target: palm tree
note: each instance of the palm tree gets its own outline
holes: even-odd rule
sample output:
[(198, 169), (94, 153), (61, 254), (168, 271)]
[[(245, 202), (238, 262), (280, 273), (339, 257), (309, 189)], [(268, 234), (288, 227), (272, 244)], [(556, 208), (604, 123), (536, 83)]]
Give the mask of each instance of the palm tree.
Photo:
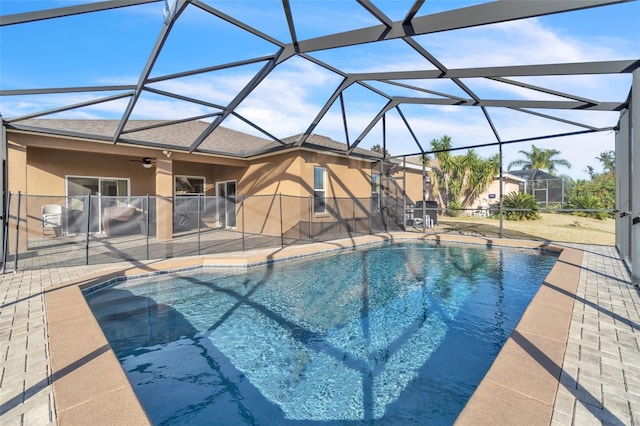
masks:
[(378, 153), (383, 155), (383, 157), (387, 158), (390, 154), (388, 150), (382, 148), (382, 146), (378, 144), (376, 144), (372, 146), (371, 151)]
[(431, 142), (432, 151), (438, 151), (433, 153), (437, 166), (431, 170), (434, 196), (435, 194), (438, 199), (438, 205), (442, 206), (446, 208), (447, 204), (447, 194), (449, 194), (449, 188), (450, 174), (452, 166), (451, 157), (449, 149), (451, 148), (451, 139), (449, 135), (444, 135), (439, 140), (434, 138)]
[(431, 170), (434, 194), (437, 198), (438, 204), (444, 208), (455, 209), (452, 213), (456, 213), (456, 209), (465, 208), (479, 196), (495, 178), (499, 171), (499, 155), (495, 155), (487, 159), (481, 158), (472, 148), (464, 155), (452, 156), (449, 150), (451, 146), (451, 138), (445, 134), (440, 140), (435, 139), (430, 142), (435, 158), (435, 165)]
[(601, 155), (595, 158), (602, 163), (603, 170), (605, 174), (614, 172), (615, 168), (615, 152), (611, 150), (603, 152), (599, 154)]
[(571, 164), (565, 159), (553, 158), (560, 154), (560, 151), (553, 149), (548, 149), (538, 148), (533, 144), (530, 152), (522, 150), (518, 152), (523, 155), (526, 159), (515, 160), (508, 165), (508, 171), (514, 166), (521, 166), (523, 170), (527, 169), (536, 170), (545, 170), (552, 174), (555, 171), (557, 166), (563, 166), (571, 169)]
[(461, 206), (466, 207), (472, 202), (477, 199), (482, 192), (494, 181), (500, 170), (499, 153), (487, 159), (479, 157), (474, 150), (469, 150), (463, 159), (465, 173), (462, 186), (463, 190), (463, 197), (461, 201)]

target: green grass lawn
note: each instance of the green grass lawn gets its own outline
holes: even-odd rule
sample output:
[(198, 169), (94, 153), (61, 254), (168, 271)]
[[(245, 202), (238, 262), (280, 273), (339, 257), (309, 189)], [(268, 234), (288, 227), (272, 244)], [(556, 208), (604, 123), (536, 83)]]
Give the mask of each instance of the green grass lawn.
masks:
[[(503, 237), (508, 238), (548, 241), (569, 242), (592, 244), (611, 245), (615, 244), (615, 219), (600, 220), (575, 216), (568, 214), (559, 214), (543, 213), (540, 220), (526, 221), (503, 221)], [(453, 217), (439, 216), (436, 231), (447, 232), (458, 232), (466, 234), (479, 235), (490, 237), (499, 237), (500, 223), (499, 219), (470, 217), (465, 216)]]

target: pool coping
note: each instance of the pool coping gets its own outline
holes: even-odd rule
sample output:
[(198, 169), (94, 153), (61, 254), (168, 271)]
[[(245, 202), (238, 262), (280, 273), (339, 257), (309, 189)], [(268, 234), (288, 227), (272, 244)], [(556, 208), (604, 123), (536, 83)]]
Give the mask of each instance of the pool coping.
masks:
[(417, 235), (412, 232), (373, 235), (299, 246), (161, 260), (122, 267), (59, 284), (45, 292), (45, 308), (51, 364), (51, 374), (58, 424), (112, 424), (145, 425), (151, 423), (85, 299), (83, 293), (129, 279), (200, 268), (244, 268), (388, 241), (422, 240), (549, 250), (560, 252), (559, 258), (531, 302), (486, 375), (457, 419), (456, 424), (516, 424), (524, 421), (528, 424), (550, 424), (568, 336), (574, 298), (579, 280), (582, 251), (547, 242), (472, 237), (460, 235)]

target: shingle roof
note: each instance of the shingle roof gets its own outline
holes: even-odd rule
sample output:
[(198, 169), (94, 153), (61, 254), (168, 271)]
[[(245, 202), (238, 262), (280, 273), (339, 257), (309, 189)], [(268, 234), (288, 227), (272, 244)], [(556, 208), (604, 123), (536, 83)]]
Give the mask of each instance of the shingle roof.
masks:
[[(310, 134), (305, 141), (303, 146), (314, 148), (314, 147), (327, 148), (330, 150), (338, 151), (344, 153), (347, 147), (345, 143), (336, 141), (326, 136), (315, 134)], [(375, 158), (380, 158), (382, 155), (377, 152), (360, 148), (356, 148), (353, 153)], [(290, 136), (281, 140), (287, 144), (293, 144), (299, 141), (304, 136), (301, 134)]]
[(525, 170), (515, 170), (509, 171), (509, 173), (523, 179), (527, 180), (531, 180), (538, 179), (536, 180), (553, 179), (559, 179), (555, 176), (538, 169), (527, 169)]
[[(159, 126), (169, 122), (158, 120), (130, 120), (125, 127), (120, 141), (124, 142), (143, 145), (158, 144), (177, 149), (187, 150), (191, 142), (201, 134), (207, 127), (208, 123), (200, 121), (192, 121)], [(215, 131), (210, 134), (199, 148), (203, 152), (226, 153), (230, 155), (244, 157), (281, 147), (280, 143), (219, 126)], [(45, 133), (49, 130), (53, 133), (74, 135), (99, 140), (111, 140), (117, 128), (118, 120), (48, 119), (32, 119), (21, 121), (17, 128), (34, 127)]]
[[(159, 120), (129, 120), (119, 141), (145, 146), (154, 146), (188, 150), (192, 141), (205, 131), (209, 123), (201, 121), (195, 121), (167, 124), (171, 122)], [(245, 158), (278, 150), (293, 147), (296, 142), (300, 140), (301, 134), (281, 140), (284, 144), (224, 127), (218, 126), (204, 141), (198, 148), (198, 152), (214, 153)], [(119, 120), (68, 119), (27, 119), (8, 127), (44, 133), (65, 135), (106, 141), (110, 141), (116, 131)], [(346, 152), (347, 145), (325, 136), (311, 134), (303, 146), (320, 151)], [(378, 158), (379, 154), (370, 150), (356, 149), (355, 155)]]

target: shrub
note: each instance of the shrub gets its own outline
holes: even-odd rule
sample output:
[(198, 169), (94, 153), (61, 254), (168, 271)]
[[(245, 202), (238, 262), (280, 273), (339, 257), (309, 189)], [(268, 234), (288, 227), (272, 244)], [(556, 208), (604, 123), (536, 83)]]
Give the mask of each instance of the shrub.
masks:
[(594, 176), (593, 179), (589, 181), (579, 180), (575, 188), (572, 192), (570, 199), (579, 196), (592, 196), (600, 200), (602, 208), (612, 210), (615, 208), (615, 200), (616, 186), (615, 175), (612, 173), (608, 173)]
[[(596, 210), (604, 208), (602, 201), (597, 197), (593, 195), (580, 195), (572, 198), (569, 203), (569, 208), (580, 210)], [(575, 211), (570, 214), (577, 216), (584, 217), (589, 217), (601, 220), (603, 220), (608, 217), (608, 213), (601, 211)]]
[(520, 221), (523, 220), (535, 220), (540, 219), (539, 211), (539, 207), (533, 195), (519, 192), (511, 192), (505, 196), (503, 200), (504, 218), (508, 220)]
[(454, 199), (449, 202), (447, 207), (449, 216), (453, 217), (457, 217), (461, 215), (463, 207), (459, 201)]

